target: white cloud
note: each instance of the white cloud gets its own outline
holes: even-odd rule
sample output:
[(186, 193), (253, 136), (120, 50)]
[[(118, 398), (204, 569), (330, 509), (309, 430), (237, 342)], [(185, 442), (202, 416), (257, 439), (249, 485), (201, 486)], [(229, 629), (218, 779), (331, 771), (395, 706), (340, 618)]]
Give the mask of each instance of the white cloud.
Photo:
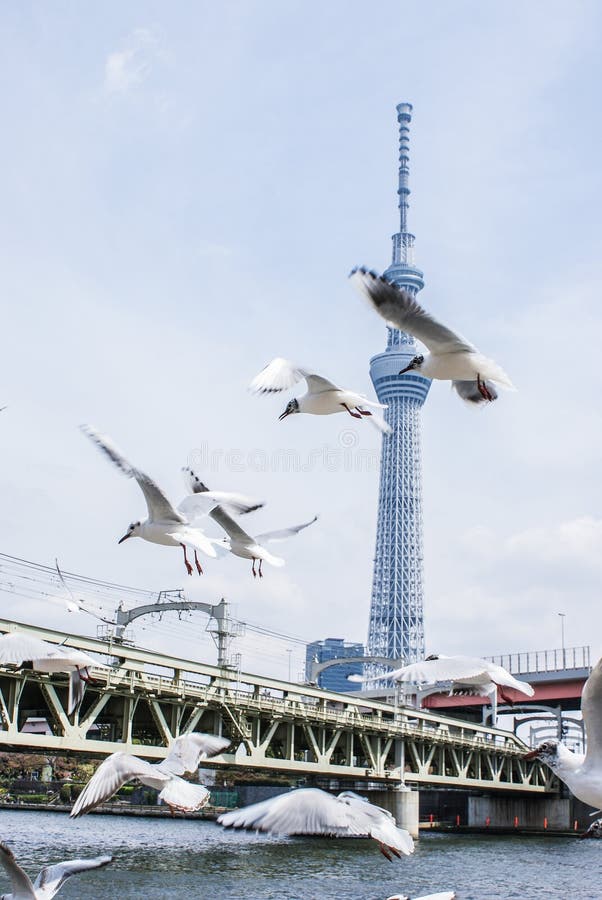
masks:
[(159, 43), (155, 34), (147, 28), (139, 28), (134, 30), (127, 40), (123, 48), (110, 53), (106, 59), (104, 85), (106, 92), (113, 94), (126, 94), (144, 82), (150, 73), (153, 62), (159, 54)]

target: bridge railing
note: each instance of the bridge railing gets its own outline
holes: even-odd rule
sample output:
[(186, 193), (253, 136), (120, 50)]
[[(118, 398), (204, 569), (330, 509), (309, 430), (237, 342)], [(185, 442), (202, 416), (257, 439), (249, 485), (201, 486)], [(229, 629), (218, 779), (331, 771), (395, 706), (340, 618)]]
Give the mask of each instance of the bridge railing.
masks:
[(525, 748), (522, 742), (511, 733), (485, 726), (446, 717), (444, 723), (436, 714), (412, 708), (391, 706), (327, 692), (317, 699), (314, 688), (309, 688), (311, 695), (304, 695), (304, 685), (287, 685), (288, 691), (281, 697), (267, 691), (257, 694), (256, 686), (240, 684), (237, 673), (231, 677), (226, 673), (207, 683), (128, 669), (119, 668), (112, 670), (93, 670), (95, 680), (105, 681), (108, 687), (138, 691), (143, 690), (152, 696), (181, 695), (207, 705), (218, 696), (220, 701), (250, 713), (264, 713), (274, 718), (305, 720), (334, 727), (348, 728), (359, 723), (367, 729), (391, 735), (422, 738), (442, 744), (480, 748), (493, 748), (516, 754), (524, 752)]
[(486, 657), (490, 661), (502, 666), (514, 674), (544, 673), (559, 672), (567, 670), (591, 670), (590, 646), (581, 646), (512, 653)]

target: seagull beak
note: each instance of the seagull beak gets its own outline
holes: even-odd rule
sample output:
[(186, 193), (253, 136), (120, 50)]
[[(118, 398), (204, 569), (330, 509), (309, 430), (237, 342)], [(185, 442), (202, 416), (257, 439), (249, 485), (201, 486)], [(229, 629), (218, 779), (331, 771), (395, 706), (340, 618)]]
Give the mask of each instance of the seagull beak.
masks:
[(285, 410), (278, 418), (279, 421), (281, 421), (285, 418), (290, 414), (289, 411)]
[(531, 760), (537, 758), (538, 758), (538, 750), (534, 750), (529, 752), (523, 756), (523, 759), (527, 760)]
[(118, 544), (120, 544), (132, 536), (131, 533), (127, 532), (122, 538), (118, 540)]
[(409, 365), (404, 368), (405, 369), (400, 370), (398, 374), (401, 375), (411, 370), (413, 367), (412, 363), (409, 364)]

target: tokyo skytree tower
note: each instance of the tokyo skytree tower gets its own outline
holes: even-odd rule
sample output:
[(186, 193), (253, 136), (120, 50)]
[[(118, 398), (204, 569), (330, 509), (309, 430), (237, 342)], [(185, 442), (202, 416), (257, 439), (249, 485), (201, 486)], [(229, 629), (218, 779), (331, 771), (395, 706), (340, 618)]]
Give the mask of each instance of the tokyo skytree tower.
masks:
[[(430, 380), (414, 372), (398, 374), (418, 352), (413, 336), (393, 328), (388, 328), (387, 348), (370, 360), (370, 375), (379, 401), (387, 404), (386, 417), (393, 430), (392, 434), (383, 436), (381, 460), (376, 545), (370, 615), (367, 655), (382, 656), (410, 663), (424, 657), (425, 647), (423, 609), (423, 542), (421, 444), (421, 411), (430, 387)], [(399, 195), (400, 229), (393, 237), (392, 262), (384, 274), (388, 280), (414, 294), (424, 287), (423, 273), (414, 265), (414, 235), (407, 231), (409, 158), (409, 129), (412, 111), (411, 103), (401, 103), (396, 107), (399, 126)], [(373, 673), (382, 669), (369, 667)]]

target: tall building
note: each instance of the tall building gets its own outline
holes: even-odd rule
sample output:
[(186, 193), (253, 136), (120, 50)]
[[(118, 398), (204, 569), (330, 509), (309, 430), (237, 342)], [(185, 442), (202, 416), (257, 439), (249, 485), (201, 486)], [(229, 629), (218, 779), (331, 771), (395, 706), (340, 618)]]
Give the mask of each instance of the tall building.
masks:
[[(430, 380), (414, 372), (398, 374), (418, 352), (413, 336), (389, 327), (386, 350), (370, 359), (370, 374), (378, 399), (387, 405), (386, 418), (393, 430), (391, 434), (383, 436), (380, 478), (376, 544), (367, 654), (412, 662), (424, 656), (422, 484), (421, 461), (421, 410), (430, 388)], [(384, 274), (392, 282), (415, 294), (424, 287), (423, 273), (414, 264), (414, 235), (408, 231), (409, 185), (409, 129), (412, 111), (411, 103), (402, 103), (397, 106), (399, 129), (399, 196), (400, 230), (393, 235), (392, 262)]]
[[(344, 639), (336, 638), (329, 638), (324, 640), (316, 641), (306, 645), (306, 679), (310, 681), (312, 674), (312, 664), (326, 662), (334, 659), (363, 656), (365, 647), (359, 643), (345, 643)], [(347, 692), (361, 689), (361, 684), (347, 681), (348, 676), (352, 674), (361, 675), (363, 670), (363, 664), (358, 662), (352, 662), (331, 667), (319, 674), (317, 681), (318, 686), (328, 690), (343, 692)]]

